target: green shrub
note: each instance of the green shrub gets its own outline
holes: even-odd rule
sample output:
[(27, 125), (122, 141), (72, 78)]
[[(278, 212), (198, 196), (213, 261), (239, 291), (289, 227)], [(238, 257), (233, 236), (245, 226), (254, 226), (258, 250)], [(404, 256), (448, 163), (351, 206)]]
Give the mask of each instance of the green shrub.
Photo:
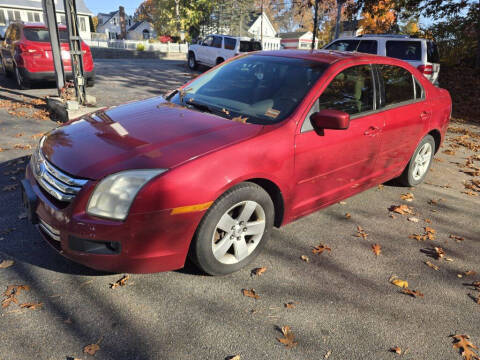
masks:
[(137, 51), (144, 51), (145, 49), (145, 45), (141, 43), (138, 43), (136, 47)]

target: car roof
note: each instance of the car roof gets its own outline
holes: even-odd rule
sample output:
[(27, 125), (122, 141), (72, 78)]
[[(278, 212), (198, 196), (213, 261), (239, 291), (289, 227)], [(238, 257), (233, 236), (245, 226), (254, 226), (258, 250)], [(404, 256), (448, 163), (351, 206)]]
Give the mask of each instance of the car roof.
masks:
[(365, 59), (380, 59), (378, 58), (392, 59), (372, 54), (363, 53), (357, 52), (352, 52), (332, 50), (273, 50), (271, 51), (264, 51), (258, 52), (255, 54), (264, 55), (284, 57), (295, 58), (317, 61), (325, 63), (332, 64), (341, 60), (350, 59), (358, 59), (356, 60)]
[(344, 40), (360, 40), (364, 41), (369, 40), (373, 40), (404, 41), (428, 41), (428, 39), (423, 38), (411, 37), (407, 36), (403, 37), (397, 36), (386, 36), (370, 35), (368, 36), (347, 36), (341, 37), (332, 41), (332, 42)]

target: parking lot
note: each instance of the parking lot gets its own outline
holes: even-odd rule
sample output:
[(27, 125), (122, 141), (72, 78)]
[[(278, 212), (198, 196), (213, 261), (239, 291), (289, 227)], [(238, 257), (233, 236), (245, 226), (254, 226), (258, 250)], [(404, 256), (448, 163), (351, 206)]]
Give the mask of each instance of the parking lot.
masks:
[[(473, 343), (480, 347), (479, 292), (469, 284), (480, 279), (480, 249), (480, 193), (465, 187), (475, 177), (463, 172), (480, 167), (480, 126), (455, 122), (424, 184), (412, 189), (386, 183), (274, 231), (264, 251), (249, 268), (225, 277), (212, 277), (201, 274), (190, 264), (183, 270), (147, 275), (130, 275), (125, 287), (110, 287), (125, 274), (99, 273), (66, 260), (51, 249), (23, 216), (18, 181), (40, 134), (57, 125), (33, 112), (43, 107), (38, 99), (56, 92), (53, 85), (19, 91), (13, 81), (0, 74), (0, 200), (0, 260), (14, 260), (14, 265), (0, 270), (0, 290), (5, 291), (9, 285), (28, 285), (31, 289), (18, 294), (19, 303), (43, 303), (36, 309), (22, 308), (13, 303), (0, 310), (0, 359), (93, 359), (82, 351), (87, 344), (99, 344), (95, 359), (128, 360), (165, 359), (227, 359), (239, 354), (241, 359), (402, 359), (462, 359), (452, 345), (451, 334), (469, 334)], [(96, 97), (100, 106), (110, 106), (166, 93), (193, 77), (183, 61), (151, 60), (104, 60), (96, 62), (97, 85), (86, 90)], [(278, 341), (281, 326), (290, 326), (298, 345), (288, 349)], [(394, 277), (408, 281), (409, 288), (421, 292), (423, 296), (411, 297), (389, 281)], [(413, 214), (394, 213), (389, 208), (406, 204)], [(332, 249), (316, 255), (311, 250), (320, 243)], [(254, 289), (259, 299), (242, 296), (242, 289)], [(430, 232), (435, 240), (417, 240), (411, 237)], [(266, 266), (264, 274), (252, 275), (251, 269)], [(436, 259), (434, 247), (441, 247), (446, 254)], [(381, 245), (381, 254), (375, 255), (371, 249), (374, 244)], [(31, 104), (23, 111), (11, 104)], [(403, 355), (389, 351), (398, 345)]]

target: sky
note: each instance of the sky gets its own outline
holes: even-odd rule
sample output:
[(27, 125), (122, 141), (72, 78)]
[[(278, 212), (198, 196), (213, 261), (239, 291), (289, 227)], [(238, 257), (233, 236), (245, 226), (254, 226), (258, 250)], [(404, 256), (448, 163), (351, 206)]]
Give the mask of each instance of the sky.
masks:
[(125, 10), (128, 15), (133, 15), (136, 9), (143, 0), (84, 0), (86, 5), (95, 15), (100, 12), (107, 13), (118, 9), (119, 6), (124, 6)]

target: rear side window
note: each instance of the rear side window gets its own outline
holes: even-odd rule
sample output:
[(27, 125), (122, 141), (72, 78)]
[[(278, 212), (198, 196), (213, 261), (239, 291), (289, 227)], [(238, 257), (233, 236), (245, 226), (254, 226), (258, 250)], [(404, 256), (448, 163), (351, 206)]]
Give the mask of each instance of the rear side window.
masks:
[(387, 56), (404, 60), (417, 61), (421, 61), (421, 41), (386, 41), (386, 54)]
[[(49, 33), (47, 29), (39, 28), (25, 28), (24, 31), (24, 35), (27, 40), (37, 42), (50, 42), (50, 40)], [(63, 43), (67, 43), (68, 41), (68, 36), (66, 30), (59, 30), (59, 34), (60, 42)]]
[(368, 65), (361, 65), (348, 68), (343, 71), (336, 76), (327, 87), (320, 97), (318, 102), (319, 110), (332, 109), (343, 111), (351, 115), (373, 110), (374, 94), (374, 88), (371, 67)]
[(230, 50), (234, 50), (236, 45), (236, 40), (232, 38), (225, 37), (224, 40), (224, 48)]
[(415, 88), (415, 98), (418, 99), (423, 99), (424, 97), (424, 92), (423, 87), (417, 82), (419, 81), (414, 80)]
[(415, 99), (413, 76), (410, 72), (403, 68), (391, 65), (378, 65), (381, 82), (383, 83), (384, 93), (382, 104), (383, 106), (387, 106), (413, 100)]
[(257, 51), (262, 50), (260, 42), (256, 41), (240, 41), (240, 52), (246, 52)]
[(377, 41), (375, 40), (362, 40), (358, 46), (357, 50), (355, 51), (372, 54), (377, 54)]
[(427, 62), (434, 63), (439, 63), (440, 61), (440, 59), (437, 46), (434, 42), (430, 41), (428, 41), (427, 44)]
[(340, 40), (335, 42), (327, 47), (328, 50), (349, 51), (355, 51), (359, 43), (359, 40)]
[(217, 36), (214, 36), (213, 41), (211, 46), (217, 48), (221, 48), (222, 40), (222, 38)]

